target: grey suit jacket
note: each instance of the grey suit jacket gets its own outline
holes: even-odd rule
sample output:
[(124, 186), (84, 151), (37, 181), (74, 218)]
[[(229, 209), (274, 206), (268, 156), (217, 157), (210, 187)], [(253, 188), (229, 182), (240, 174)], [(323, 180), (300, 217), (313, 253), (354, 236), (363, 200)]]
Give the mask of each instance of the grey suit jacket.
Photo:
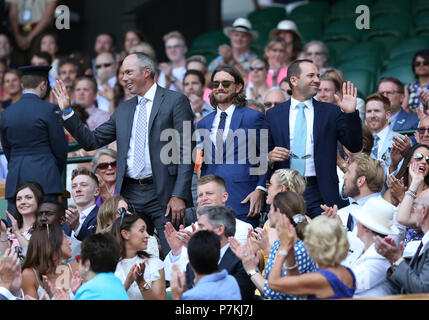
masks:
[[(193, 114), (188, 98), (182, 94), (157, 86), (148, 125), (150, 158), (154, 182), (159, 200), (164, 208), (172, 195), (179, 197), (185, 200), (187, 207), (193, 207), (191, 188), (193, 169), (193, 162), (191, 156), (195, 143), (191, 138), (194, 130), (193, 119)], [(121, 195), (126, 196), (122, 191), (124, 178), (126, 174), (127, 160), (134, 115), (138, 99), (137, 96), (120, 104), (108, 121), (102, 124), (93, 131), (87, 129), (75, 114), (64, 122), (64, 126), (85, 150), (95, 150), (117, 140), (117, 181), (116, 186)], [(162, 163), (161, 158), (161, 152), (169, 149), (173, 149), (172, 155), (173, 163)], [(175, 129), (175, 138), (165, 132), (161, 142), (161, 133), (167, 129)], [(190, 135), (184, 134), (184, 127), (189, 131)], [(180, 137), (180, 141), (176, 140)]]
[(429, 293), (429, 243), (427, 243), (422, 249), (423, 252), (420, 254), (415, 265), (411, 268), (409, 264), (405, 261), (399, 264), (399, 265), (388, 280), (393, 287), (393, 293), (401, 294), (424, 293)]

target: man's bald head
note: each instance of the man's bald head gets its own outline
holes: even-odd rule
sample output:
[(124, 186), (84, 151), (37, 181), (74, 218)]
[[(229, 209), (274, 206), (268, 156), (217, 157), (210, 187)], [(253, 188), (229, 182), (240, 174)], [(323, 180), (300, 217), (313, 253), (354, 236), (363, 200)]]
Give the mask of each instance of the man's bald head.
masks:
[(285, 92), (281, 89), (270, 89), (266, 94), (264, 98), (264, 104), (267, 110), (275, 105), (285, 102), (288, 98), (288, 96), (286, 92)]

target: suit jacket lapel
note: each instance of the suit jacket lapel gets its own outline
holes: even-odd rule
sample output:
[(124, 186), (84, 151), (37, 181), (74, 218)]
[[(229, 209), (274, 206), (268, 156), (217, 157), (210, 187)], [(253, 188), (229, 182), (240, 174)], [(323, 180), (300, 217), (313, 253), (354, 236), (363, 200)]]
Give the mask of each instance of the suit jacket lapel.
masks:
[(134, 116), (138, 100), (137, 96), (128, 101), (128, 105), (125, 122), (126, 128), (126, 134), (127, 134), (126, 138), (123, 142), (129, 144), (130, 139), (133, 125)]
[(290, 135), (289, 120), (290, 114), (291, 100), (289, 99), (286, 103), (286, 104), (281, 106), (282, 109), (283, 107), (283, 114), (285, 115), (280, 117), (276, 120), (283, 124), (283, 126), (280, 125), (279, 127), (281, 130), (282, 135), (283, 133), (283, 138), (285, 142), (285, 143), (284, 147), (290, 150)]
[(246, 107), (236, 107), (232, 115), (232, 116), (229, 128), (230, 130), (227, 135), (227, 137), (223, 145), (223, 153), (225, 157), (226, 151), (226, 141), (228, 141), (229, 136), (234, 133), (237, 129), (241, 128), (241, 123), (243, 116)]
[(157, 87), (153, 103), (152, 102), (152, 107), (149, 120), (148, 131), (149, 133), (151, 130), (151, 129), (154, 119), (156, 116), (164, 99), (164, 89), (158, 86)]
[(81, 231), (83, 230), (87, 230), (89, 226), (88, 225), (91, 220), (97, 215), (98, 211), (98, 210), (97, 206), (95, 206), (88, 215), (84, 221), (82, 225)]
[[(314, 113), (313, 122), (313, 143), (314, 147), (313, 150), (316, 150), (316, 146), (317, 140), (320, 135), (321, 125), (321, 119), (323, 116), (323, 108), (319, 103), (318, 101), (313, 98), (312, 100), (313, 102)], [(313, 153), (313, 157), (315, 156)], [(315, 153), (315, 151), (312, 152)]]

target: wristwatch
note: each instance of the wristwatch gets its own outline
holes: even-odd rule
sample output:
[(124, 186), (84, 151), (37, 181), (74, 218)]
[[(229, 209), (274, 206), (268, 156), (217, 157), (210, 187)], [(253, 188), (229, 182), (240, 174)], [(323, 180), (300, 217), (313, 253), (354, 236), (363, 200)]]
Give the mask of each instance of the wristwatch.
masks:
[(252, 270), (247, 273), (249, 277), (251, 277), (255, 274), (260, 273), (255, 269)]

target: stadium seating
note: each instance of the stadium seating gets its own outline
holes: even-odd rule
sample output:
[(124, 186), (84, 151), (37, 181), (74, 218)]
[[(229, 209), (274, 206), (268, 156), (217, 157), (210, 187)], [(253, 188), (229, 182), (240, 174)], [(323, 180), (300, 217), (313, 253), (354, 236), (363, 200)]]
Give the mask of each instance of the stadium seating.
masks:
[(286, 19), (286, 11), (284, 7), (271, 6), (273, 7), (268, 7), (260, 9), (255, 10), (249, 13), (247, 17), (251, 23), (253, 28), (257, 28), (261, 26), (266, 26), (272, 28), (276, 27), (279, 21)]
[(403, 65), (401, 66), (394, 67), (386, 70), (382, 73), (379, 76), (379, 78), (387, 76), (395, 77), (405, 84), (407, 84), (416, 81), (415, 77), (410, 65)]

